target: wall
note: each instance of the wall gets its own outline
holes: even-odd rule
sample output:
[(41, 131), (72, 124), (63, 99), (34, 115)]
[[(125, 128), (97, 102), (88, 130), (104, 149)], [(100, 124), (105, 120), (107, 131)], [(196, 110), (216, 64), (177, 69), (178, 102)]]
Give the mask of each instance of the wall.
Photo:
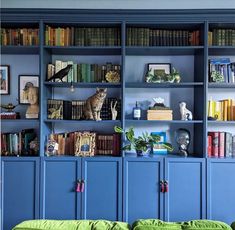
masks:
[(71, 8), (76, 9), (74, 8), (83, 9), (218, 9), (218, 8), (222, 9), (226, 9), (226, 8), (230, 9), (235, 8), (235, 0), (174, 0), (115, 0), (48, 0), (2, 0), (1, 5), (2, 8)]

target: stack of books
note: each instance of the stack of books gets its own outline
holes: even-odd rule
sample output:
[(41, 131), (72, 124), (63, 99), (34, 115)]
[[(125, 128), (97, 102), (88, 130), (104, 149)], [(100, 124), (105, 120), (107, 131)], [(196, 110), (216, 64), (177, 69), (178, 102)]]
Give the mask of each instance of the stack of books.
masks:
[(147, 120), (173, 120), (173, 111), (170, 109), (149, 109), (151, 110), (147, 110)]

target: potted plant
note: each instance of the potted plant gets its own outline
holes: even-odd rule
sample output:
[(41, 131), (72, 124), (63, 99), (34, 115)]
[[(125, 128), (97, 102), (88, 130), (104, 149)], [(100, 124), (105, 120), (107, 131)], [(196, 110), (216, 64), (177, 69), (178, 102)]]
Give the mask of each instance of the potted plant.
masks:
[[(120, 133), (124, 133), (126, 138), (127, 139), (129, 143), (122, 148), (124, 150), (129, 150), (135, 149), (136, 152), (138, 156), (145, 156), (149, 154), (151, 150), (152, 145), (155, 143), (161, 142), (160, 141), (161, 137), (158, 135), (151, 135), (147, 133), (149, 132), (143, 132), (141, 136), (135, 137), (134, 129), (135, 128), (131, 127), (126, 131), (121, 128), (122, 127), (116, 126), (114, 128), (115, 132)], [(165, 147), (167, 150), (172, 151), (173, 149), (171, 144), (167, 143), (161, 143), (163, 147)]]

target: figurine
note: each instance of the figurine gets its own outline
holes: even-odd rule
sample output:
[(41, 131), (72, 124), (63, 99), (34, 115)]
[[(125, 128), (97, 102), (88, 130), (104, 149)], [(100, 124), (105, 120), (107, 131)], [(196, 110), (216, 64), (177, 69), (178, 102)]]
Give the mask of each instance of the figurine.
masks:
[(70, 64), (68, 65), (66, 65), (68, 66), (64, 68), (59, 71), (55, 74), (49, 79), (46, 81), (50, 81), (53, 80), (58, 79), (62, 82), (63, 82), (63, 78), (69, 73), (72, 67), (72, 65)]
[(116, 120), (117, 116), (117, 111), (116, 108), (117, 102), (116, 100), (113, 106), (113, 101), (111, 101), (111, 108), (112, 116), (112, 120)]
[(185, 156), (183, 157), (187, 157), (189, 153), (188, 150), (188, 145), (189, 147), (191, 137), (190, 136), (190, 132), (186, 129), (181, 128), (177, 130), (176, 130), (175, 134), (175, 138), (178, 145), (180, 155)]
[(186, 108), (186, 103), (184, 102), (180, 102), (179, 105), (180, 106), (181, 120), (182, 120), (186, 121), (191, 120), (193, 119), (192, 114), (193, 113)]
[(0, 105), (1, 107), (2, 108), (7, 110), (7, 112), (13, 112), (13, 108), (14, 110), (16, 106), (17, 106), (19, 105), (14, 105), (11, 103), (6, 104), (8, 105), (2, 104)]
[(27, 109), (26, 114), (26, 118), (30, 118), (33, 119), (31, 118), (37, 119), (38, 117), (39, 112), (38, 97), (38, 87), (32, 86), (34, 87), (29, 87), (27, 91), (28, 91), (27, 96), (28, 94), (28, 101), (30, 104), (28, 108)]

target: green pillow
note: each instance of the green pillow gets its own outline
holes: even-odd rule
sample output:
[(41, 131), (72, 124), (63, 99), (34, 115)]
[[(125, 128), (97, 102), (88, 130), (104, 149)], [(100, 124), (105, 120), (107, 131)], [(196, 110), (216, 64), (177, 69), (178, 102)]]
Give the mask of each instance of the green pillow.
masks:
[(200, 229), (207, 230), (231, 230), (231, 227), (225, 223), (219, 221), (205, 220), (192, 220), (194, 221), (184, 222), (182, 225), (182, 229), (185, 230), (196, 230)]
[(182, 230), (181, 225), (181, 223), (171, 222), (166, 222), (156, 219), (149, 219), (143, 220), (145, 219), (142, 219), (135, 221), (132, 226), (132, 229), (135, 230)]
[(129, 230), (130, 228), (128, 224), (123, 222), (110, 221), (102, 220), (28, 220), (30, 221), (25, 221), (19, 224), (12, 229), (13, 230)]

